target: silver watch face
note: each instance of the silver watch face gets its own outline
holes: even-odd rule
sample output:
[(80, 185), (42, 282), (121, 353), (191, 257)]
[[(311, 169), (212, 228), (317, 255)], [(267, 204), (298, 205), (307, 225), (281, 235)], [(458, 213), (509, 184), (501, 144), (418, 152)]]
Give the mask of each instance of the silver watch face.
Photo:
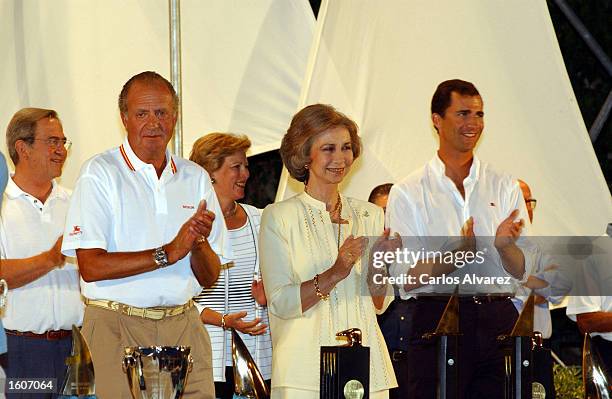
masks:
[(154, 260), (157, 265), (161, 267), (167, 266), (168, 262), (167, 255), (163, 247), (160, 247), (155, 249), (154, 254)]

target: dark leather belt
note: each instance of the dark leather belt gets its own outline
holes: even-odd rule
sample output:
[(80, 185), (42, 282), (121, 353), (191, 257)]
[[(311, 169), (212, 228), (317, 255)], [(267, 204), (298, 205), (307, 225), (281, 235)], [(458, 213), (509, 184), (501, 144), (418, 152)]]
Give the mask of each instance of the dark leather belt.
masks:
[[(462, 296), (457, 297), (461, 303), (466, 303), (485, 304), (504, 301), (510, 300), (514, 295), (506, 293), (491, 294), (468, 296), (466, 295)], [(437, 295), (421, 295), (416, 299), (420, 301), (442, 302), (446, 302), (450, 299), (450, 295), (445, 296)]]
[(69, 337), (73, 334), (71, 330), (64, 330), (48, 331), (44, 333), (23, 332), (19, 331), (11, 330), (6, 329), (6, 334), (16, 336), (43, 339), (50, 340), (48, 341), (58, 340)]
[(407, 355), (407, 352), (405, 351), (397, 350), (391, 352), (391, 357), (393, 361), (400, 361), (406, 359)]
[(483, 304), (496, 302), (507, 301), (511, 299), (513, 295), (507, 294), (495, 294), (493, 295), (477, 295), (469, 297), (460, 297), (460, 300), (471, 302), (478, 304)]

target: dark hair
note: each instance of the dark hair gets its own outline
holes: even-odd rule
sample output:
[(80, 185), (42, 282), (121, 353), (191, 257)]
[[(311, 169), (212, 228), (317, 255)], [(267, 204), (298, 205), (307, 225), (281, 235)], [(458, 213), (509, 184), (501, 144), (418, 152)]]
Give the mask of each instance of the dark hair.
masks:
[(375, 187), (371, 192), (368, 199), (368, 202), (374, 203), (374, 200), (378, 197), (385, 195), (388, 195), (393, 185), (392, 183), (385, 183), (387, 184), (382, 184)]
[(19, 161), (19, 157), (15, 145), (18, 140), (21, 140), (32, 143), (35, 137), (36, 127), (39, 120), (47, 118), (60, 120), (55, 110), (38, 108), (24, 108), (15, 113), (7, 127), (6, 134), (6, 139), (9, 155), (14, 164), (17, 165)]
[(472, 83), (458, 79), (454, 79), (445, 81), (439, 84), (433, 95), (431, 102), (431, 114), (437, 114), (443, 117), (447, 108), (450, 106), (451, 100), (451, 93), (455, 92), (463, 96), (480, 96), (479, 92)]
[(305, 165), (311, 161), (310, 156), (311, 147), (314, 140), (317, 135), (329, 129), (337, 127), (344, 127), (348, 130), (351, 140), (351, 146), (354, 159), (359, 157), (361, 150), (361, 143), (358, 133), (358, 128), (355, 122), (342, 113), (336, 110), (333, 106), (324, 104), (315, 104), (307, 106), (295, 114), (287, 131), (282, 140), (280, 148), (280, 153), (283, 163), (292, 177), (301, 182), (306, 182), (308, 179), (308, 170)]
[(166, 79), (157, 73), (152, 71), (145, 71), (131, 77), (124, 85), (120, 93), (118, 100), (118, 105), (121, 113), (125, 115), (127, 112), (127, 95), (132, 85), (137, 82), (146, 83), (151, 83), (155, 82), (160, 83), (166, 86), (171, 94), (172, 95), (174, 110), (176, 113), (178, 110), (178, 96), (172, 84)]

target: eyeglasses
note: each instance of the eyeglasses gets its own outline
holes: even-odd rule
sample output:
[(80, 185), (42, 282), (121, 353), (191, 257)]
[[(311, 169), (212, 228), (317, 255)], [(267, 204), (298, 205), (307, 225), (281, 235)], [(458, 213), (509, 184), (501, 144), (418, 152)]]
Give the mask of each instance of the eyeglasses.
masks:
[(535, 209), (537, 204), (537, 200), (535, 199), (528, 199), (526, 200), (525, 200), (527, 208), (531, 210), (533, 210)]
[(48, 147), (54, 150), (56, 150), (60, 148), (60, 147), (64, 147), (67, 151), (71, 148), (72, 144), (72, 142), (66, 138), (50, 137), (46, 139), (38, 139), (32, 138), (26, 141), (34, 142), (32, 141), (42, 141), (46, 143)]

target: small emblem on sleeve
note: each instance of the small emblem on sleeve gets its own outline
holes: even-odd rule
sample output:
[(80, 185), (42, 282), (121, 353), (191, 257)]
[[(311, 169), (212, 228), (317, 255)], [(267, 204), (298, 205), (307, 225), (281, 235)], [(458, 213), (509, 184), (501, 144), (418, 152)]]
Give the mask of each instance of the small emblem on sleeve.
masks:
[(74, 225), (72, 230), (69, 234), (69, 236), (74, 236), (81, 235), (83, 233), (80, 226), (76, 225)]

